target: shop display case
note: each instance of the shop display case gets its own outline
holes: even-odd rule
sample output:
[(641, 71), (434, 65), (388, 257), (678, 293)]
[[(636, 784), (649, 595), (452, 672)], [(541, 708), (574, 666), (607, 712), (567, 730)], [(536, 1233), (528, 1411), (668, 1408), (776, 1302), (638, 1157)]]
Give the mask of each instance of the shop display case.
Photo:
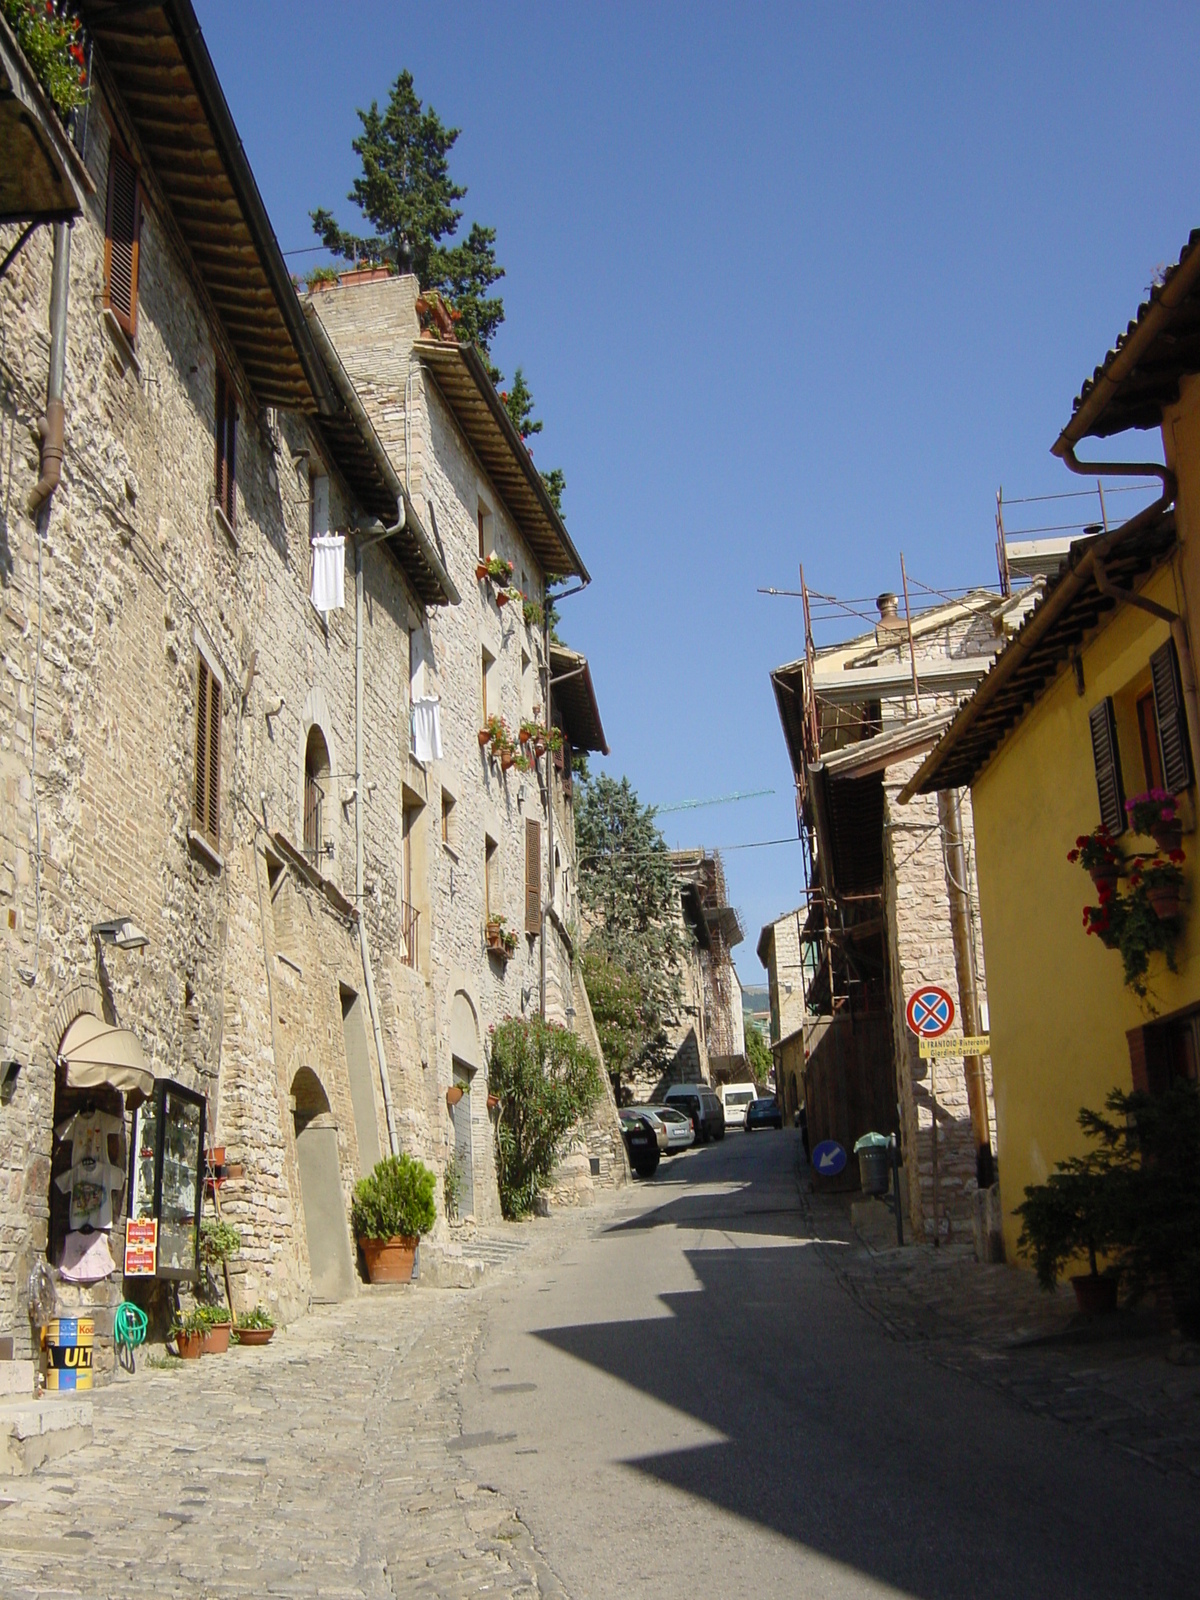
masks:
[(205, 1097), (174, 1082), (158, 1079), (151, 1097), (134, 1114), (131, 1145), (130, 1218), (138, 1220), (158, 1219), (157, 1276), (175, 1279), (198, 1278), (198, 1234), (204, 1169)]

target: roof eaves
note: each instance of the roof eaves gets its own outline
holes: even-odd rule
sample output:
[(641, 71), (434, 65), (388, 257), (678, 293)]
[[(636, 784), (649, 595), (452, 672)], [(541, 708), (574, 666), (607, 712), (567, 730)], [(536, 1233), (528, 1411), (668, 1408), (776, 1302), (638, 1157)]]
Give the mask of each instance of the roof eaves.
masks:
[(1176, 308), (1200, 282), (1200, 230), (1192, 230), (1177, 263), (1168, 269), (1161, 282), (1152, 288), (1149, 298), (1140, 305), (1135, 316), (1090, 378), (1085, 381), (1073, 405), (1073, 415), (1052, 447), (1053, 454), (1063, 457), (1084, 438), (1101, 430), (1099, 425), (1104, 413), (1126, 379), (1130, 377), (1156, 338), (1168, 329)]

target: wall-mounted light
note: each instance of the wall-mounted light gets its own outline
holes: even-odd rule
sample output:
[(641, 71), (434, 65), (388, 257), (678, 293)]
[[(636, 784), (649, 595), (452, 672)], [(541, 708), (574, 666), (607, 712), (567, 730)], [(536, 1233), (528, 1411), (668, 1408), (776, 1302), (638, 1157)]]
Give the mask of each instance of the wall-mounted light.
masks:
[(136, 925), (130, 917), (125, 916), (93, 924), (91, 928), (92, 937), (104, 943), (114, 944), (118, 949), (129, 950), (147, 947), (150, 942), (148, 935)]

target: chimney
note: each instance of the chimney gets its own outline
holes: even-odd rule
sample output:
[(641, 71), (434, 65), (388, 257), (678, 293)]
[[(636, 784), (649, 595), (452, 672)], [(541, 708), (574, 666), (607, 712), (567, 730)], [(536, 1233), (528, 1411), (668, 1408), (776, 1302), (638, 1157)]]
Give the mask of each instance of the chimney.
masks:
[(891, 592), (884, 592), (878, 596), (876, 602), (879, 613), (879, 621), (876, 627), (876, 638), (878, 643), (890, 642), (896, 634), (904, 632), (906, 625), (898, 614), (898, 596)]

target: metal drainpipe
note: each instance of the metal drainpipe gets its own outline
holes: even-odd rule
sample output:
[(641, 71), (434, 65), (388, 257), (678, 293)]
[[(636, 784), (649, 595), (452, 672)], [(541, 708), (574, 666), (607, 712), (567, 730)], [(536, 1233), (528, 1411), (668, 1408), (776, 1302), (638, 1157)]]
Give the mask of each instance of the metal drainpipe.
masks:
[(53, 256), (50, 305), (50, 352), (46, 412), (38, 427), (41, 438), (41, 469), (39, 478), (30, 495), (28, 506), (30, 515), (39, 518), (39, 538), (44, 537), (50, 500), (60, 481), (64, 442), (64, 402), (66, 343), (70, 253), (70, 224), (60, 221), (53, 226)]
[[(554, 870), (553, 861), (554, 839), (554, 766), (552, 753), (547, 747), (547, 870), (548, 896), (542, 909), (540, 933), (540, 1016), (544, 1023), (546, 1016), (547, 962), (547, 925), (554, 892)], [(549, 650), (550, 604), (548, 597), (544, 597), (543, 618), (543, 645), (545, 684), (543, 708), (547, 730), (551, 723), (550, 697), (551, 693), (551, 670)]]
[[(1186, 717), (1194, 761), (1200, 761), (1200, 701), (1197, 694), (1197, 680), (1186, 605), (1186, 589), (1181, 585), (1184, 598), (1179, 613), (1168, 616), (1164, 608), (1156, 611), (1169, 623), (1179, 662)], [(1061, 458), (1070, 470), (1080, 475), (1158, 476), (1164, 485), (1161, 502), (1164, 506), (1176, 500), (1178, 491), (1176, 475), (1169, 467), (1155, 463), (1141, 463), (1079, 462), (1072, 444), (1063, 450)], [(1139, 599), (1135, 600), (1116, 591), (1113, 598), (1124, 598), (1148, 611), (1156, 608)], [(1104, 593), (1103, 574), (1098, 585)]]
[[(368, 1004), (376, 1047), (388, 1132), (390, 1152), (393, 1156), (399, 1154), (399, 1146), (370, 955), (364, 906), (364, 853), (362, 799), (364, 752), (363, 701), (364, 650), (363, 641), (364, 590), (363, 557), (364, 542), (361, 537), (355, 537), (355, 818), (355, 883), (358, 930)], [(399, 502), (397, 528), (375, 536), (367, 543), (403, 528), (406, 514), (402, 498)]]
[[(957, 791), (939, 790), (938, 807), (948, 883), (952, 938), (963, 1031), (969, 1037), (977, 1037), (982, 1029), (971, 942), (970, 910), (967, 892), (966, 862), (963, 844), (961, 809)], [(972, 1128), (976, 1150), (976, 1176), (979, 1189), (989, 1188), (995, 1179), (983, 1061), (978, 1055), (964, 1058), (964, 1070)]]

